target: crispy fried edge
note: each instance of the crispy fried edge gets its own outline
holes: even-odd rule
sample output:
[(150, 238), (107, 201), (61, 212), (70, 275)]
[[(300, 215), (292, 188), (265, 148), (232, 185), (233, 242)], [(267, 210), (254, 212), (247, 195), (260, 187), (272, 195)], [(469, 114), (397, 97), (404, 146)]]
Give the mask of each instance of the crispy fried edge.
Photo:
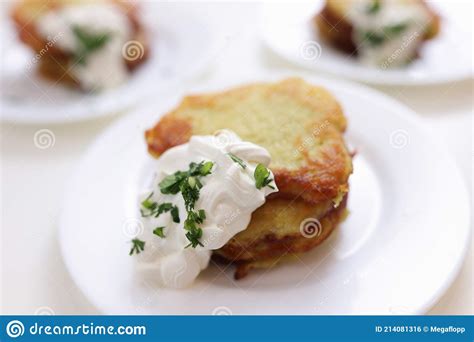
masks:
[[(228, 244), (213, 253), (213, 259), (228, 264), (234, 264), (236, 268), (234, 276), (236, 280), (241, 279), (248, 275), (250, 270), (256, 268), (261, 268), (262, 263), (267, 267), (273, 267), (288, 256), (295, 256), (307, 252), (316, 247), (326, 240), (337, 227), (340, 222), (346, 217), (347, 194), (338, 207), (331, 210), (318, 219), (321, 224), (322, 232), (314, 237), (310, 238), (304, 237), (301, 232), (289, 234), (282, 238), (278, 238), (272, 233), (254, 241), (251, 245), (247, 246), (232, 244)], [(256, 255), (252, 255), (252, 252), (247, 252), (253, 248), (251, 246), (267, 246), (265, 252), (261, 252)]]

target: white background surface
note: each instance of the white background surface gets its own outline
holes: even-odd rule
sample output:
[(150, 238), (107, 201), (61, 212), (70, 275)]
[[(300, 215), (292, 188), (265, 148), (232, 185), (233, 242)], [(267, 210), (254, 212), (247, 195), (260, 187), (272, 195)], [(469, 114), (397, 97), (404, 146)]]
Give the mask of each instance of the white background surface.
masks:
[[(0, 132), (1, 140), (1, 274), (2, 314), (33, 314), (37, 312), (49, 312), (59, 314), (93, 314), (97, 312), (76, 287), (64, 266), (57, 241), (57, 218), (60, 211), (64, 187), (84, 151), (100, 132), (117, 118), (110, 118), (73, 125), (25, 126), (2, 124)], [(471, 190), (474, 151), (472, 144), (472, 109), (473, 81), (423, 87), (376, 87), (415, 110), (433, 132), (448, 148), (458, 163), (467, 185)], [(197, 5), (195, 11), (214, 25), (218, 25), (217, 31), (221, 34), (224, 42), (212, 65), (206, 73), (192, 82), (198, 82), (216, 77), (231, 77), (244, 74), (250, 75), (262, 68), (269, 70), (293, 69), (291, 65), (277, 57), (264, 48), (259, 39), (260, 8), (252, 4), (227, 4)], [(472, 243), (459, 276), (448, 291), (429, 313), (434, 314), (473, 314), (473, 280)], [(35, 132), (44, 128), (50, 129), (55, 135), (55, 145), (47, 149), (37, 149), (33, 139)], [(449, 187), (449, 179), (441, 180)], [(94, 237), (90, 236), (90, 243), (94, 245)], [(446, 227), (446, 234), (450, 234), (450, 227)], [(155, 96), (167, 96), (163, 93)], [(456, 199), (439, 199), (440, 201)], [(189, 86), (183, 83), (182, 88)]]

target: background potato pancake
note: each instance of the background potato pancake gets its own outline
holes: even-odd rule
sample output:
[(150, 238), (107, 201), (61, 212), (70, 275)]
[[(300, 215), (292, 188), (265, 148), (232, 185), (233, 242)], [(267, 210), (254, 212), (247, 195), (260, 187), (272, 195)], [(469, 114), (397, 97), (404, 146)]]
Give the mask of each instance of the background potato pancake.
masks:
[[(326, 0), (325, 5), (320, 13), (315, 16), (314, 19), (315, 24), (319, 31), (321, 37), (335, 47), (347, 53), (352, 53), (357, 54), (357, 48), (352, 38), (353, 26), (347, 18), (347, 12), (356, 0)], [(418, 2), (423, 4), (428, 11), (431, 17), (431, 21), (427, 31), (424, 32), (423, 40), (428, 40), (433, 38), (438, 34), (440, 27), (440, 17), (422, 0), (396, 0), (401, 3), (409, 3)]]
[[(352, 171), (352, 159), (344, 143), (342, 134), (347, 126), (341, 107), (331, 94), (321, 87), (315, 87), (297, 78), (291, 78), (275, 83), (259, 83), (236, 88), (225, 92), (185, 97), (177, 107), (166, 115), (151, 129), (145, 133), (150, 153), (157, 157), (170, 148), (187, 142), (192, 135), (209, 135), (220, 129), (229, 129), (234, 131), (243, 139), (263, 146), (271, 153), (272, 161), (270, 165), (280, 191), (271, 195), (263, 206), (255, 211), (248, 227), (233, 238), (221, 249), (214, 253), (220, 257), (237, 264), (236, 279), (245, 276), (250, 269), (256, 267), (269, 267), (287, 256), (307, 251), (321, 243), (344, 217), (348, 185), (348, 178)], [(317, 219), (321, 230), (311, 238), (301, 233), (302, 222), (309, 218)]]
[(59, 49), (53, 44), (47, 45), (48, 41), (42, 36), (41, 36), (36, 28), (36, 20), (47, 12), (64, 6), (104, 3), (112, 3), (118, 6), (127, 16), (131, 24), (133, 31), (133, 40), (137, 41), (144, 47), (143, 54), (140, 58), (123, 58), (129, 71), (133, 71), (138, 66), (144, 62), (148, 57), (149, 51), (145, 32), (138, 18), (138, 8), (136, 2), (116, 0), (21, 0), (14, 5), (11, 14), (11, 16), (16, 25), (20, 40), (26, 44), (37, 54), (42, 56), (39, 62), (39, 71), (41, 75), (49, 79), (78, 87), (81, 86), (69, 70), (72, 57), (71, 55)]

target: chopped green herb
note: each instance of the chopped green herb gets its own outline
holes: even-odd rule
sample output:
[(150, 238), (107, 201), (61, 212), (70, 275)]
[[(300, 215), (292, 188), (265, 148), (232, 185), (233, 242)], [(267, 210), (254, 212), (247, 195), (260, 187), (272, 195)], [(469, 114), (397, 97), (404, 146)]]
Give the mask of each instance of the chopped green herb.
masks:
[(144, 250), (145, 242), (136, 238), (136, 239), (131, 240), (132, 246), (131, 251), (130, 249), (129, 255), (136, 254), (138, 254)]
[(196, 176), (200, 174), (200, 169), (202, 164), (203, 166), (203, 162), (199, 163), (191, 162), (189, 165), (189, 170), (184, 172), (187, 176)]
[(201, 220), (202, 223), (206, 218), (206, 215), (204, 210), (202, 209), (201, 208), (198, 212), (199, 217)]
[(164, 238), (165, 236), (163, 231), (165, 227), (158, 227), (153, 230), (153, 234), (154, 234), (160, 237), (160, 238)]
[(141, 204), (143, 208), (140, 210), (142, 217), (150, 217), (152, 216), (156, 218), (160, 216), (163, 213), (170, 212), (174, 222), (178, 223), (180, 222), (179, 213), (179, 208), (171, 203), (165, 203), (159, 204), (151, 200), (153, 193), (151, 193)]
[(160, 189), (162, 194), (177, 194), (180, 190), (180, 183), (187, 177), (187, 173), (179, 171), (171, 175), (165, 177), (159, 184)]
[(400, 23), (392, 25), (387, 26), (383, 28), (384, 33), (388, 35), (397, 35), (406, 30), (408, 26), (408, 23), (404, 22), (402, 23)]
[(111, 37), (109, 33), (99, 34), (92, 34), (86, 31), (78, 25), (72, 27), (72, 31), (77, 39), (80, 45), (79, 51), (75, 54), (75, 58), (78, 63), (82, 65), (86, 63), (86, 59), (89, 54), (105, 45)]
[(172, 216), (173, 222), (178, 223), (180, 222), (179, 211), (178, 207), (174, 205), (170, 212), (171, 216)]
[(182, 196), (184, 200), (186, 209), (188, 211), (192, 210), (199, 197), (200, 189), (198, 186), (192, 187), (186, 182), (183, 182), (180, 188)]
[(201, 228), (196, 228), (198, 229), (193, 229), (188, 231), (186, 234), (187, 239), (191, 242), (184, 248), (189, 248), (187, 247), (191, 246), (195, 249), (198, 245), (203, 246), (203, 244), (198, 240), (202, 237), (202, 233), (203, 233)]
[(371, 31), (368, 31), (364, 33), (362, 38), (368, 42), (373, 47), (381, 45), (385, 40), (385, 36), (383, 34)]
[(196, 185), (196, 178), (192, 176), (188, 177), (188, 185), (192, 188), (194, 188)]
[(147, 198), (143, 201), (142, 201), (141, 205), (146, 209), (152, 210), (156, 205), (157, 203), (150, 200), (153, 195), (153, 192), (151, 192)]
[(191, 218), (188, 216), (184, 223), (184, 229), (187, 230), (192, 230), (197, 229), (196, 221)]
[[(178, 171), (173, 174), (166, 177), (159, 183), (161, 193), (166, 194), (176, 194), (180, 191), (184, 201), (187, 214), (183, 229), (187, 230), (186, 236), (190, 243), (186, 247), (192, 246), (195, 249), (198, 245), (203, 246), (199, 239), (202, 237), (203, 231), (198, 225), (203, 223), (206, 218), (205, 211), (201, 209), (196, 212), (194, 209), (195, 204), (199, 198), (199, 192), (203, 185), (199, 179), (210, 174), (214, 163), (209, 161), (203, 162), (197, 163), (190, 163), (188, 171)], [(170, 212), (172, 218), (175, 223), (180, 223), (179, 210), (177, 206), (167, 202), (159, 204), (152, 200), (153, 192), (142, 201), (140, 210), (143, 217), (157, 217), (163, 213)], [(129, 255), (143, 251), (145, 242), (138, 239), (132, 240), (133, 245)], [(164, 231), (164, 227), (156, 227), (152, 232), (161, 238), (165, 238)]]
[(259, 163), (256, 168), (254, 172), (255, 184), (257, 189), (260, 189), (266, 186), (268, 186), (273, 189), (275, 188), (269, 184), (274, 180), (268, 177), (270, 177), (270, 172), (264, 165)]
[(157, 211), (156, 209), (155, 217), (157, 217), (163, 213), (165, 213), (172, 210), (173, 206), (174, 207), (172, 203), (168, 202), (166, 202), (159, 205)]
[(231, 153), (227, 153), (227, 154), (235, 163), (239, 164), (242, 168), (242, 169), (246, 169), (247, 166), (245, 164), (243, 160), (235, 155), (236, 154)]
[(379, 46), (392, 36), (398, 35), (407, 29), (408, 23), (405, 22), (387, 26), (382, 29), (382, 32), (369, 31), (363, 32), (362, 38), (365, 40), (373, 47)]
[(209, 175), (214, 164), (213, 163), (213, 162), (208, 161), (201, 165), (200, 164), (199, 172), (201, 176), (205, 176)]
[(184, 229), (188, 231), (185, 235), (190, 242), (185, 248), (192, 246), (194, 249), (198, 245), (203, 246), (199, 240), (202, 236), (202, 229), (197, 225), (203, 223), (206, 216), (204, 210), (200, 209), (197, 213), (192, 210), (188, 212), (188, 216), (184, 223)]
[[(181, 191), (187, 213), (187, 217), (184, 223), (184, 229), (188, 231), (186, 235), (190, 243), (187, 247), (191, 246), (195, 248), (197, 245), (201, 245), (199, 239), (202, 235), (202, 229), (197, 226), (203, 223), (206, 217), (204, 210), (200, 210), (196, 213), (194, 209), (196, 203), (199, 198), (200, 190), (203, 186), (199, 178), (212, 174), (211, 173), (214, 163), (210, 161), (203, 161), (199, 163), (190, 162), (188, 171), (178, 171), (173, 174), (166, 177), (159, 183), (160, 191), (164, 194), (176, 194)], [(178, 208), (174, 209), (170, 209), (174, 222), (179, 222)], [(159, 212), (159, 206), (155, 211)]]
[(380, 1), (381, 0), (373, 0), (369, 5), (367, 8), (367, 13), (370, 14), (374, 14), (378, 12), (379, 12), (381, 6)]

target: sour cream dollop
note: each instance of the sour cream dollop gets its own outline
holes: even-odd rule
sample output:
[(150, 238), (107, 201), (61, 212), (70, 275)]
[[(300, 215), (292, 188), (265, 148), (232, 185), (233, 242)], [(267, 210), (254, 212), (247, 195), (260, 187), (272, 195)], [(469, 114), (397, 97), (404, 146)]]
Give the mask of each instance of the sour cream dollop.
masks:
[(74, 63), (71, 68), (71, 73), (80, 83), (83, 88), (91, 90), (100, 90), (115, 87), (125, 81), (128, 76), (128, 71), (122, 53), (123, 46), (132, 38), (132, 27), (125, 13), (114, 4), (92, 4), (72, 5), (66, 6), (53, 10), (38, 18), (36, 25), (39, 33), (46, 39), (64, 51), (73, 54), (80, 53), (82, 48), (81, 43), (74, 31), (75, 27), (90, 35), (101, 36), (108, 35), (108, 39), (104, 45), (87, 55), (84, 63)]
[(362, 63), (387, 69), (400, 66), (409, 62), (416, 56), (417, 50), (429, 25), (430, 15), (422, 3), (417, 1), (405, 2), (398, 0), (364, 0), (354, 2), (348, 13), (348, 18), (354, 28), (353, 33), (353, 38), (358, 50), (358, 56)]
[[(188, 143), (169, 149), (156, 162), (156, 172), (151, 185), (139, 198), (140, 203), (153, 193), (149, 200), (159, 203), (172, 203), (179, 208), (180, 223), (175, 223), (169, 213), (162, 214), (157, 217), (141, 217), (143, 229), (138, 238), (146, 243), (144, 251), (137, 255), (138, 270), (144, 278), (162, 287), (182, 288), (191, 284), (203, 269), (207, 267), (213, 250), (221, 248), (235, 235), (248, 227), (252, 212), (265, 203), (266, 196), (278, 190), (273, 180), (268, 186), (257, 189), (254, 177), (254, 172), (258, 164), (269, 165), (271, 158), (267, 150), (255, 144), (241, 140), (234, 132), (222, 130), (211, 136), (192, 136)], [(183, 224), (187, 214), (181, 193), (174, 195), (163, 195), (158, 184), (167, 176), (181, 170), (188, 170), (190, 162), (198, 163), (202, 161), (210, 161), (214, 163), (211, 174), (201, 178), (202, 186), (199, 197), (195, 205), (196, 210), (205, 210), (206, 218), (200, 226), (204, 232), (200, 241), (204, 246), (186, 247), (189, 243)], [(163, 227), (164, 238), (152, 234), (155, 227)], [(246, 167), (244, 168), (237, 162), (230, 156), (237, 156)], [(274, 179), (270, 170), (270, 179)]]

